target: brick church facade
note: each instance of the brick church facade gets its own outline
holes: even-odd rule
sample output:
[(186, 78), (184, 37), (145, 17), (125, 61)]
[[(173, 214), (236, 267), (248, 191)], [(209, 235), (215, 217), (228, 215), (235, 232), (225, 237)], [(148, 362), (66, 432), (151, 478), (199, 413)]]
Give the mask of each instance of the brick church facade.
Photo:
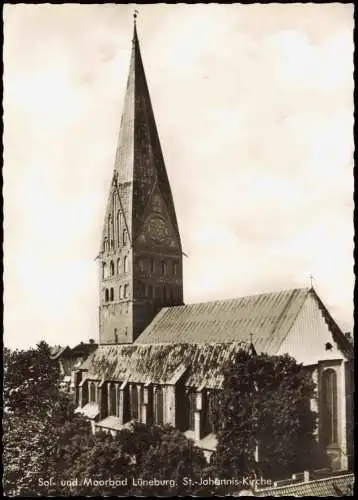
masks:
[(183, 254), (174, 204), (155, 121), (141, 56), (137, 32), (134, 26), (129, 74), (112, 179), (108, 197), (99, 256), (99, 344), (72, 373), (72, 385), (78, 410), (92, 421), (93, 430), (104, 429), (114, 433), (134, 420), (157, 424), (171, 424), (181, 430), (209, 455), (216, 448), (216, 438), (210, 423), (211, 396), (222, 387), (221, 368), (224, 362), (231, 359), (240, 348), (248, 350), (253, 354), (263, 352), (274, 355), (288, 353), (311, 370), (317, 389), (312, 405), (319, 415), (317, 437), (326, 447), (334, 469), (348, 469), (352, 455), (353, 395), (353, 346), (335, 322), (313, 288), (288, 290), (232, 299), (185, 305), (183, 301)]

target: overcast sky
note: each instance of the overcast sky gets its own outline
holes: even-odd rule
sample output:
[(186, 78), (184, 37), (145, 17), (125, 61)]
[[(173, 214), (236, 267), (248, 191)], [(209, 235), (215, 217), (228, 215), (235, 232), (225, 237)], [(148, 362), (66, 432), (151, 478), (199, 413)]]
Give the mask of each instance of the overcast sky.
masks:
[[(189, 303), (310, 285), (309, 275), (313, 274), (315, 288), (343, 330), (353, 328), (353, 5), (333, 3), (329, 4), (139, 5), (138, 29), (139, 40), (182, 237), (183, 250), (190, 256), (184, 259), (184, 299)], [(44, 339), (51, 344), (72, 344), (98, 337), (98, 280), (96, 256), (98, 251), (107, 195), (112, 174), (131, 47), (133, 5), (7, 5), (4, 10), (4, 101), (5, 295), (5, 345), (25, 347)]]

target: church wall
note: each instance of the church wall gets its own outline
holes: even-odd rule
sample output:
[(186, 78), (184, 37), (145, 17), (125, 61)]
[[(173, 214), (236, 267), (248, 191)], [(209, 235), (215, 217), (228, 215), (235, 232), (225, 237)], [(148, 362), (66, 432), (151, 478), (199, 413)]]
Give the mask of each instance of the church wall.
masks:
[(346, 426), (347, 446), (348, 464), (348, 468), (353, 468), (354, 456), (354, 365), (352, 361), (350, 361), (345, 363), (346, 392), (346, 419), (347, 421)]
[(100, 335), (100, 344), (111, 344), (132, 342), (132, 336), (131, 336), (133, 321), (133, 305), (131, 301), (121, 301), (105, 304), (103, 304), (100, 309), (100, 321), (99, 325)]
[[(344, 356), (338, 349), (333, 341), (331, 333), (313, 296), (308, 295), (292, 327), (277, 354), (280, 355), (288, 353), (299, 362), (308, 365), (312, 365), (323, 359), (340, 359)], [(332, 344), (332, 349), (326, 350), (326, 343)]]

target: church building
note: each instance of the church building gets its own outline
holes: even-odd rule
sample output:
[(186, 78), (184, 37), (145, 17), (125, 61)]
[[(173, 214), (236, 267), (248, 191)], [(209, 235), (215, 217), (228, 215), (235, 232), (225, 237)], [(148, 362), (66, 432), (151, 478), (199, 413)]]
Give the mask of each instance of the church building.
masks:
[(312, 405), (319, 415), (317, 437), (326, 447), (333, 469), (343, 470), (349, 467), (352, 454), (352, 424), (353, 344), (340, 329), (313, 288), (293, 289), (223, 300), (185, 305), (183, 298), (183, 253), (174, 204), (146, 80), (135, 22), (131, 58), (112, 179), (108, 195), (99, 255), (99, 343), (72, 373), (72, 383), (77, 409), (91, 420), (93, 430), (104, 429), (114, 433), (136, 420), (146, 423), (171, 424), (185, 433), (209, 456), (215, 449), (217, 442), (211, 427), (210, 416), (212, 395), (222, 387), (221, 369), (225, 361), (232, 359), (241, 348), (254, 354), (263, 352), (274, 355), (287, 353), (306, 366), (312, 373), (317, 389)]

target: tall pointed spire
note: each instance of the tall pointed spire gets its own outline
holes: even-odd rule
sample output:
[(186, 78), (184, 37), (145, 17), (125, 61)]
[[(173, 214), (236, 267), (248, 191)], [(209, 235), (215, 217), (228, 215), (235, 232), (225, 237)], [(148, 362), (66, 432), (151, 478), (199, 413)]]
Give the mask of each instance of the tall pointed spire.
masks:
[(118, 173), (119, 180), (134, 183), (134, 194), (136, 198), (136, 202), (133, 213), (133, 237), (137, 233), (147, 204), (152, 193), (155, 183), (161, 192), (168, 210), (171, 223), (177, 235), (178, 242), (180, 246), (180, 239), (170, 186), (167, 175), (149, 92), (141, 54), (137, 31), (135, 12), (130, 65), (119, 137), (115, 163), (115, 169)]
[(116, 153), (113, 177), (107, 205), (106, 215), (102, 238), (101, 271), (100, 343), (133, 342), (160, 307), (181, 304), (183, 299), (182, 280), (182, 253), (180, 237), (173, 200), (154, 116), (142, 59), (136, 24), (137, 13), (135, 10), (130, 64)]

